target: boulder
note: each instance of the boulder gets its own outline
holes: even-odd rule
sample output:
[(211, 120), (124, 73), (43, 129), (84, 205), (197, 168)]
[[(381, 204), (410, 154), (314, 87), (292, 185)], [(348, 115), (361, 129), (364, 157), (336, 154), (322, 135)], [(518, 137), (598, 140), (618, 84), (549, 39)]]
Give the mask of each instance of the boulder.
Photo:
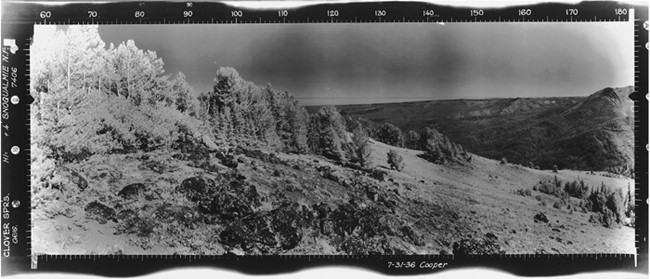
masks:
[(240, 246), (244, 250), (249, 250), (254, 247), (256, 247), (262, 250), (268, 250), (278, 244), (269, 224), (269, 217), (267, 214), (258, 212), (250, 215), (237, 221), (230, 223), (223, 232), (220, 233), (220, 238), (221, 242), (232, 247)]
[(76, 171), (72, 169), (65, 167), (55, 167), (49, 175), (49, 182), (52, 188), (62, 190), (62, 191), (71, 190), (68, 186), (72, 185), (76, 186), (79, 191), (84, 191), (88, 187), (88, 183), (85, 178)]
[(166, 203), (156, 209), (155, 214), (156, 218), (161, 219), (163, 222), (170, 223), (174, 221), (188, 225), (194, 222), (195, 211), (191, 208), (187, 206), (174, 205)]
[(88, 183), (86, 179), (77, 172), (75, 170), (69, 169), (70, 175), (70, 179), (81, 191), (85, 190), (88, 186)]
[(501, 248), (494, 238), (490, 237), (482, 238), (476, 237), (478, 238), (472, 238), (464, 239), (460, 241), (453, 244), (453, 253), (455, 256), (472, 255), (484, 255), (501, 254), (505, 254), (505, 251), (501, 250)]
[(176, 191), (184, 194), (190, 200), (195, 202), (199, 200), (203, 199), (207, 197), (209, 198), (209, 193), (211, 185), (212, 186), (209, 180), (201, 176), (196, 176), (183, 180), (180, 186), (176, 187)]
[(283, 177), (286, 176), (286, 172), (282, 171), (284, 170), (277, 169), (275, 171), (274, 169), (273, 176), (279, 177)]
[(303, 233), (302, 228), (309, 224), (311, 220), (308, 219), (312, 212), (306, 212), (305, 208), (301, 207), (296, 203), (292, 203), (290, 204), (284, 204), (278, 208), (270, 212), (272, 219), (272, 227), (279, 241), (280, 246), (284, 249), (288, 250), (293, 248), (299, 244), (302, 239)]
[(201, 137), (202, 141), (209, 150), (217, 150), (218, 148), (218, 147), (211, 138), (207, 135), (202, 135)]
[(125, 186), (116, 195), (124, 199), (135, 199), (146, 191), (146, 187), (144, 184), (140, 183), (136, 183)]
[(414, 244), (417, 246), (424, 246), (425, 244), (422, 238), (422, 237), (418, 232), (414, 230), (409, 226), (401, 226), (400, 231), (403, 235), (404, 236)]
[(534, 222), (539, 222), (548, 223), (549, 221), (549, 220), (545, 215), (544, 213), (537, 213), (534, 217)]
[(130, 209), (124, 209), (126, 210), (122, 210), (116, 215), (117, 219), (122, 220), (126, 220), (132, 218), (137, 217), (137, 213), (134, 210)]
[(158, 174), (162, 174), (168, 171), (169, 167), (163, 162), (153, 160), (155, 161), (147, 161), (141, 164), (137, 167), (141, 170), (149, 170), (154, 172)]
[(238, 162), (233, 155), (227, 155), (220, 161), (222, 162), (220, 163), (229, 168), (233, 168), (233, 169), (237, 168), (239, 163)]
[(98, 221), (101, 225), (107, 223), (107, 220), (111, 220), (117, 223), (116, 214), (114, 209), (101, 203), (98, 201), (93, 201), (88, 204), (84, 209), (87, 216)]
[(120, 180), (123, 175), (121, 171), (117, 168), (111, 165), (105, 164), (100, 164), (98, 165), (94, 165), (87, 168), (86, 170), (90, 178), (97, 180), (108, 180), (109, 183), (113, 183)]
[(235, 195), (230, 193), (224, 192), (220, 192), (214, 196), (211, 202), (210, 207), (210, 212), (215, 215), (216, 215), (225, 220), (232, 221), (237, 220), (246, 216), (253, 213), (253, 210), (249, 204)]
[(388, 174), (386, 171), (378, 169), (374, 169), (370, 174), (371, 177), (375, 179), (380, 181), (384, 181), (386, 177)]

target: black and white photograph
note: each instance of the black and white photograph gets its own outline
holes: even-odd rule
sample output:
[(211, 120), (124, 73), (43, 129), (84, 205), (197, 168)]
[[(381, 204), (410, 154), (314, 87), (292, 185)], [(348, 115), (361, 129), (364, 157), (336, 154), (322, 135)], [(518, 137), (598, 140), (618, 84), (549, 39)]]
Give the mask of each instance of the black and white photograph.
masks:
[(631, 22), (489, 23), (449, 23), (178, 25), (35, 25), (30, 51), (31, 137), (31, 247), (33, 255), (382, 255), (635, 254), (634, 109), (629, 95), (634, 91), (634, 36)]

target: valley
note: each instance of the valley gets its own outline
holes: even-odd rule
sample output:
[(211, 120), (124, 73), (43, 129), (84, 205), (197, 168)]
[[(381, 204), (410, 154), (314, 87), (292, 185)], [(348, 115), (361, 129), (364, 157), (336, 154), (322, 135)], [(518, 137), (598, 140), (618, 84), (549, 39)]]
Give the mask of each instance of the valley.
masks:
[(446, 100), (398, 103), (339, 106), (341, 113), (354, 119), (368, 120), (367, 124), (388, 122), (398, 126), (405, 134), (409, 131), (420, 131), (426, 127), (435, 128), (470, 151), (482, 156), (498, 160), (505, 156), (509, 161), (527, 166), (531, 164), (539, 166), (543, 169), (550, 169), (555, 165), (562, 169), (572, 169), (614, 172), (631, 176), (634, 168), (633, 151), (633, 123), (632, 100), (626, 97), (633, 92), (632, 86), (622, 88), (607, 88), (594, 93), (587, 97), (563, 97), (468, 100)]

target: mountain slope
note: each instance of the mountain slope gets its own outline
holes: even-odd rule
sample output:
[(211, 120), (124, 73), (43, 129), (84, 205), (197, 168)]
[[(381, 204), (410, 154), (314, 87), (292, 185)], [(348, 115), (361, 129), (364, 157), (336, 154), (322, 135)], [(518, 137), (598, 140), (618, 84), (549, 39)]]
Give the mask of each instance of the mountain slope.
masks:
[(378, 123), (389, 122), (395, 124), (405, 132), (412, 130), (418, 131), (426, 127), (433, 127), (470, 151), (485, 157), (496, 159), (506, 157), (509, 161), (525, 165), (535, 164), (545, 169), (549, 169), (556, 165), (561, 168), (589, 170), (605, 170), (630, 175), (633, 168), (633, 119), (632, 102), (627, 96), (632, 93), (632, 86), (622, 88), (607, 88), (594, 93), (587, 97), (491, 99), (481, 100), (449, 100), (386, 104), (350, 105), (339, 107), (343, 114), (353, 118), (362, 118)]

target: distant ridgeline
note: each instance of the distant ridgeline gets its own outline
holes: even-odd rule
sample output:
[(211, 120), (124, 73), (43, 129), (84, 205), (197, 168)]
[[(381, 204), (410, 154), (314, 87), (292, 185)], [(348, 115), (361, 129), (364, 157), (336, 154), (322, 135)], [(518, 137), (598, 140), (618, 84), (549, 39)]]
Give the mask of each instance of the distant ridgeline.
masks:
[[(275, 90), (269, 85), (262, 87), (242, 79), (235, 69), (222, 67), (217, 70), (212, 91), (196, 94), (180, 73), (172, 77), (164, 74), (164, 63), (154, 52), (141, 50), (131, 41), (107, 47), (98, 34), (97, 26), (72, 26), (65, 30), (52, 30), (52, 34), (36, 36), (32, 48), (32, 66), (31, 93), (35, 99), (32, 116), (32, 161), (36, 169), (45, 171), (65, 162), (81, 161), (95, 154), (126, 153), (144, 151), (171, 150), (206, 154), (211, 151), (239, 146), (250, 147), (262, 147), (283, 152), (319, 154), (343, 163), (365, 168), (369, 154), (367, 129), (360, 125), (352, 134), (345, 120), (334, 106), (323, 107), (311, 114), (288, 93)], [(429, 147), (431, 161), (444, 161), (454, 156), (467, 155), (459, 145), (451, 144), (448, 139), (436, 132), (431, 131), (428, 138), (423, 138), (421, 146)], [(388, 127), (384, 134), (386, 138), (392, 137), (396, 127)], [(399, 134), (391, 144), (402, 145), (403, 140)]]
[(539, 166), (545, 169), (549, 169), (556, 165), (560, 168), (601, 171), (608, 171), (631, 176), (634, 168), (633, 151), (633, 101), (627, 97), (632, 93), (633, 86), (621, 88), (605, 88), (587, 97), (519, 98), (509, 99), (461, 100), (446, 100), (383, 104), (349, 105), (338, 107), (344, 116), (366, 124), (377, 132), (384, 123), (390, 123), (403, 131), (408, 135), (413, 135), (427, 127), (434, 128), (472, 152), (485, 157), (496, 159), (507, 158), (508, 161), (528, 166)]

